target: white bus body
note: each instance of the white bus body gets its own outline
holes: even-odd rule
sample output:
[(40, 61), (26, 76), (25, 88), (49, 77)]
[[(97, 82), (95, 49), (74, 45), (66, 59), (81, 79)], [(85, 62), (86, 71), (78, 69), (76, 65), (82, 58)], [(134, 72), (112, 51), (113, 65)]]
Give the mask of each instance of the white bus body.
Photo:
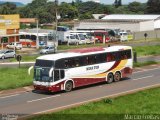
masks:
[(122, 78), (127, 77), (132, 74), (133, 61), (132, 48), (129, 46), (111, 46), (113, 47), (101, 48), (87, 48), (69, 51), (70, 52), (42, 56), (37, 58), (36, 61), (34, 68), (34, 79), (33, 83), (36, 90), (41, 90), (53, 92), (62, 91), (60, 90), (71, 91), (73, 87), (74, 88), (87, 85), (106, 81), (107, 83), (111, 83), (115, 81), (119, 81)]

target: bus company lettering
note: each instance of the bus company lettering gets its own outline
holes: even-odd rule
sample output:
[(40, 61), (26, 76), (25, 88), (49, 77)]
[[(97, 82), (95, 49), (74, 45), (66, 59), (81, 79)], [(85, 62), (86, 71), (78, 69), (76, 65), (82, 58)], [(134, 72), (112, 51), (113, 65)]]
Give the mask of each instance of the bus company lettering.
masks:
[(92, 67), (88, 67), (86, 68), (87, 72), (89, 70), (99, 69), (99, 66), (93, 66)]

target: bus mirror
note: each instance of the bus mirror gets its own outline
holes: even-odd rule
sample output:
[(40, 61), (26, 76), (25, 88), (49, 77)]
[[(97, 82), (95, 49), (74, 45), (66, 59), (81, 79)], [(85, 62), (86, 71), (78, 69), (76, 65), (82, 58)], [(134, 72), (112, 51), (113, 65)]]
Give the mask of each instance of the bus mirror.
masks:
[(49, 77), (52, 77), (53, 68), (51, 68), (49, 72)]
[(33, 66), (32, 66), (28, 69), (28, 73), (30, 76), (31, 71), (33, 68)]

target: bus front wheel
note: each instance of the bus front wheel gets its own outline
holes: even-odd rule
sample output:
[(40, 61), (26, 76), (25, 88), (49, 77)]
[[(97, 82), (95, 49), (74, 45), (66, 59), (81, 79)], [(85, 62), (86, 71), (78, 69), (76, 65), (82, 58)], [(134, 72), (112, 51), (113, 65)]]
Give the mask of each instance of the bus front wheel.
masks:
[(114, 75), (111, 73), (109, 73), (107, 77), (107, 84), (109, 84), (113, 82), (114, 80)]
[(68, 81), (65, 86), (65, 91), (68, 92), (72, 91), (73, 87), (73, 83), (70, 81)]

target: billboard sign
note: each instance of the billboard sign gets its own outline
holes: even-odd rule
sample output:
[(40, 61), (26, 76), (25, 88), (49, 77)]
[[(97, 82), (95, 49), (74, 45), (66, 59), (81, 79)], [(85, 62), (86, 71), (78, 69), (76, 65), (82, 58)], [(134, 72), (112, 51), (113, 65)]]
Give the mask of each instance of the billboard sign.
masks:
[(0, 15), (0, 29), (6, 30), (7, 29), (19, 29), (20, 27), (20, 18), (19, 14), (15, 14), (13, 15)]

